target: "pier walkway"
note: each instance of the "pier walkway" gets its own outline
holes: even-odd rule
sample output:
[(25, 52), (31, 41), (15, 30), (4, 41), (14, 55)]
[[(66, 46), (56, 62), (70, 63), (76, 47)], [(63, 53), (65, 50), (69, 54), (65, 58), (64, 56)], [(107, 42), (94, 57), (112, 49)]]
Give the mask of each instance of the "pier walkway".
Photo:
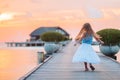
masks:
[(85, 72), (84, 69), (84, 64), (82, 63), (72, 63), (72, 58), (78, 46), (77, 44), (77, 46), (73, 46), (73, 43), (71, 42), (59, 53), (54, 54), (52, 58), (40, 67), (38, 69), (25, 79), (23, 80), (120, 80), (120, 64), (117, 62), (113, 60), (112, 59), (105, 56), (100, 53), (97, 54), (100, 56), (101, 62), (100, 64), (94, 64), (94, 65), (96, 69), (95, 71), (90, 71), (92, 70)]

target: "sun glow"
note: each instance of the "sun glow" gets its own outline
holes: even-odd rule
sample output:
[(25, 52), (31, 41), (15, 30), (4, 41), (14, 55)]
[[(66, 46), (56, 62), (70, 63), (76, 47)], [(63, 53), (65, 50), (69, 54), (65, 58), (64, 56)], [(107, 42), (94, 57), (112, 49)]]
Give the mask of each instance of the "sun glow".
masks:
[(9, 20), (13, 18), (13, 14), (7, 13), (3, 13), (1, 14), (0, 15), (0, 21)]

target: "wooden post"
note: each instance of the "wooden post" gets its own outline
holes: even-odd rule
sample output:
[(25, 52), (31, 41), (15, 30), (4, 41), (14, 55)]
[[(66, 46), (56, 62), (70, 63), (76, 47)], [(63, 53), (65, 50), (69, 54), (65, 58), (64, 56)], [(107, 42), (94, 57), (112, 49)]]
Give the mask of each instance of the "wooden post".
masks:
[(38, 63), (44, 62), (44, 57), (45, 59), (44, 52), (37, 52), (38, 54)]

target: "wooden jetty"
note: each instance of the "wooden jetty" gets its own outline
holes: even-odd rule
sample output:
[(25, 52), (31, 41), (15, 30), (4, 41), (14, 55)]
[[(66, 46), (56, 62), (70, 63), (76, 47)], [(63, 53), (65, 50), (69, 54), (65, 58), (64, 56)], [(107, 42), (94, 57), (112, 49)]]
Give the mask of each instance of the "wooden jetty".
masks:
[(32, 42), (4, 42), (6, 43), (8, 47), (23, 47), (36, 46), (43, 46), (44, 44), (44, 42), (41, 42), (36, 41)]
[(100, 55), (101, 63), (99, 64), (94, 64), (95, 68), (96, 68), (95, 71), (84, 71), (84, 64), (82, 63), (72, 63), (72, 58), (78, 46), (73, 46), (73, 43), (72, 42), (70, 43), (64, 48), (62, 50), (60, 53), (55, 53), (52, 58), (45, 63), (41, 66), (40, 65), (37, 69), (30, 73), (21, 77), (19, 80), (120, 80), (120, 63), (119, 63), (112, 59), (103, 55), (104, 54), (98, 53), (99, 57)]

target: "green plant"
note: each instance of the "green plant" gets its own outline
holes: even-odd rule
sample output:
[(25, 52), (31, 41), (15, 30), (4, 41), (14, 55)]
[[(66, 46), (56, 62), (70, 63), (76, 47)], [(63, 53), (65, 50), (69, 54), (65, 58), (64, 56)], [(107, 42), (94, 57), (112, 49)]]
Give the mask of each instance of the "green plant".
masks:
[(63, 40), (64, 40), (65, 37), (63, 37), (65, 36), (58, 32), (46, 32), (44, 33), (40, 36), (42, 41), (51, 42), (59, 42)]
[(97, 34), (99, 34), (102, 38), (101, 39), (104, 43), (104, 45), (115, 45), (120, 43), (120, 30), (116, 29), (104, 29), (97, 32)]
[(65, 37), (62, 39), (65, 41), (70, 39), (66, 37)]

